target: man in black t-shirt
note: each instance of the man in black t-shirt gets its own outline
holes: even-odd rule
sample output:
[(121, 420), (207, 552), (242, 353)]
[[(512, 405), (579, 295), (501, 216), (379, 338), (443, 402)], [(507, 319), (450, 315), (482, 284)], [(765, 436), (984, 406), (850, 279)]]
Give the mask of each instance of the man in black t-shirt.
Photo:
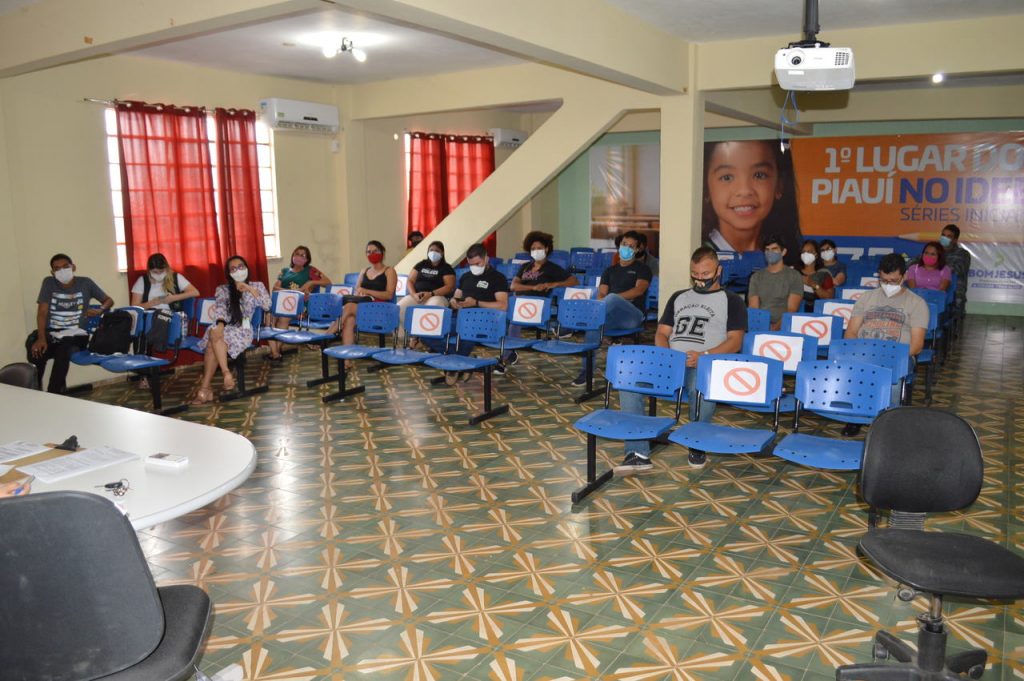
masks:
[[(645, 319), (645, 306), (647, 293), (652, 277), (650, 269), (635, 259), (642, 238), (634, 229), (623, 234), (619, 247), (619, 263), (607, 268), (601, 275), (598, 293), (598, 299), (606, 302), (605, 330), (617, 330), (641, 327)], [(581, 371), (572, 384), (576, 386), (586, 385), (585, 358)], [(595, 332), (587, 332), (585, 342), (595, 342), (600, 340)]]

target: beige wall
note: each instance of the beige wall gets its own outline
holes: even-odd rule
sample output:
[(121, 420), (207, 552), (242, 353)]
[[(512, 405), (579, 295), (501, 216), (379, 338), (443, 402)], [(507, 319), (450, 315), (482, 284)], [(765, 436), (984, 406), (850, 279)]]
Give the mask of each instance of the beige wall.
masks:
[[(0, 363), (22, 360), (21, 341), (35, 325), (35, 299), (40, 281), (48, 272), (48, 259), (57, 251), (70, 253), (82, 274), (91, 277), (120, 304), (128, 303), (127, 281), (117, 271), (105, 142), (103, 106), (82, 102), (83, 97), (133, 99), (155, 102), (256, 108), (260, 97), (273, 96), (332, 102), (339, 89), (322, 85), (199, 68), (149, 59), (113, 56), (0, 80), (0, 158), (6, 160), (0, 172), (0, 235), (7, 246), (0, 256), (0, 282), (7, 295), (0, 311), (4, 319), (15, 320), (0, 331)], [(282, 247), (287, 253), (290, 244), (305, 243), (316, 249), (319, 263), (329, 270), (336, 270), (346, 227), (338, 196), (344, 194), (341, 155), (330, 152), (330, 138), (284, 133), (276, 137)], [(71, 382), (82, 381), (87, 372), (73, 368)]]

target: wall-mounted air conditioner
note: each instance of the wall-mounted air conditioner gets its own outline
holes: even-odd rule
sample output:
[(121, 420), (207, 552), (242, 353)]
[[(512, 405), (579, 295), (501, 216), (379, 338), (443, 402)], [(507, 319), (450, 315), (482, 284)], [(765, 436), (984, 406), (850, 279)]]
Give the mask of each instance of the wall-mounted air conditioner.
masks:
[(274, 129), (297, 130), (332, 135), (338, 132), (340, 128), (339, 112), (336, 106), (317, 103), (279, 98), (265, 98), (260, 101), (261, 116), (266, 125)]
[(494, 147), (502, 146), (507, 147), (519, 147), (528, 137), (528, 133), (524, 131), (504, 128), (493, 128), (488, 131), (493, 138)]

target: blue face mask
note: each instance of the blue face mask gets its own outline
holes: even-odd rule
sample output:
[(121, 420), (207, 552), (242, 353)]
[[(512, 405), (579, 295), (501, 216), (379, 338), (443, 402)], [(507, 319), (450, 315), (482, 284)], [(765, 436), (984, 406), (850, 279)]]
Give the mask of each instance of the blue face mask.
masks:
[(635, 257), (635, 252), (634, 248), (624, 245), (619, 247), (619, 255), (621, 260), (631, 260)]
[(939, 239), (939, 243), (945, 248), (947, 248), (951, 245), (952, 241), (948, 236), (942, 235)]
[(779, 251), (765, 251), (765, 260), (768, 265), (773, 265), (778, 263), (783, 259), (783, 254)]

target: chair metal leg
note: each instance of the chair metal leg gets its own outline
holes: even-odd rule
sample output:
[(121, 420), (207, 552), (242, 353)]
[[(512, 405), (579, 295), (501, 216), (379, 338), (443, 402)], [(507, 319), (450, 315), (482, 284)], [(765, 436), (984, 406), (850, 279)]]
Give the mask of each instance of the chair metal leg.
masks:
[(900, 662), (906, 663), (910, 662), (914, 659), (915, 653), (914, 649), (896, 636), (888, 631), (881, 630), (876, 632), (874, 642), (874, 651), (873, 656), (877, 658), (882, 656), (878, 655), (879, 650), (884, 650), (888, 656)]
[(927, 364), (925, 376), (925, 405), (930, 406), (932, 402), (932, 392), (933, 370), (935, 359), (933, 356), (933, 361)]
[(590, 351), (585, 354), (585, 366), (586, 388), (582, 394), (575, 398), (575, 403), (579, 404), (603, 393), (604, 389), (595, 389), (593, 384), (594, 382), (594, 362), (595, 360), (594, 351)]
[(946, 660), (946, 665), (949, 670), (955, 673), (962, 674), (969, 673), (973, 668), (984, 669), (987, 662), (987, 652), (982, 649), (970, 649), (972, 650), (963, 651), (950, 656)]
[(484, 388), (484, 411), (470, 419), (469, 424), (474, 425), (498, 415), (509, 412), (509, 405), (507, 404), (492, 408), (492, 393), (491, 388), (492, 370), (493, 366), (488, 366), (483, 370)]
[(329, 370), (328, 357), (323, 352), (324, 347), (327, 345), (321, 342), (320, 346), (321, 362), (321, 370), (322, 376), (318, 379), (312, 379), (307, 381), (307, 387), (314, 387), (328, 383), (338, 379), (338, 374), (329, 374)]
[(329, 403), (341, 400), (349, 396), (365, 392), (365, 386), (361, 385), (346, 389), (345, 386), (347, 375), (344, 360), (337, 360), (338, 366), (338, 371), (336, 375), (338, 383), (338, 391), (327, 395), (322, 398), (322, 403)]
[(836, 669), (836, 681), (925, 681), (926, 677), (918, 670), (913, 667), (880, 663), (864, 663), (844, 666)]
[(598, 477), (596, 471), (597, 466), (596, 455), (596, 436), (588, 433), (586, 459), (587, 471), (586, 476), (587, 482), (584, 486), (572, 493), (571, 499), (574, 504), (578, 503), (590, 494), (598, 489), (608, 482), (613, 476), (613, 470), (607, 470)]
[(148, 378), (151, 394), (153, 401), (154, 412), (163, 415), (170, 415), (182, 412), (188, 409), (187, 404), (183, 403), (171, 407), (163, 408), (160, 383), (161, 372), (157, 369), (148, 373)]
[(436, 385), (445, 383), (445, 376), (443, 373), (442, 375), (435, 377), (430, 381), (431, 385)]

